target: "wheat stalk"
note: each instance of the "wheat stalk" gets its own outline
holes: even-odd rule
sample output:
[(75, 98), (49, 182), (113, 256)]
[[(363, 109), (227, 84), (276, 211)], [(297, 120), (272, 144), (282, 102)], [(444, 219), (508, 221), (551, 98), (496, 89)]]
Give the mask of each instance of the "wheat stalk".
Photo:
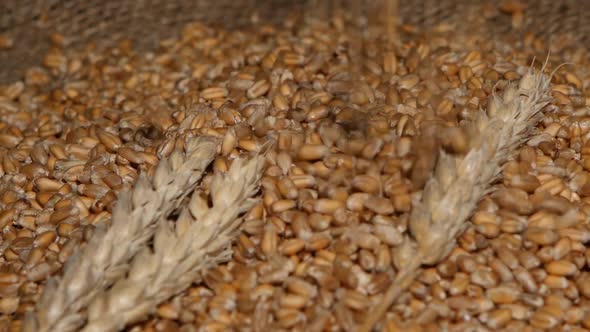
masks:
[(481, 198), (489, 192), (492, 184), (499, 176), (503, 165), (529, 135), (541, 116), (540, 110), (549, 103), (548, 91), (550, 80), (542, 74), (529, 69), (517, 86), (509, 85), (501, 98), (495, 95), (492, 96), (487, 113), (480, 111), (474, 121), (467, 126), (472, 148), (466, 155), (453, 156), (441, 151), (434, 173), (425, 186), (421, 201), (414, 205), (410, 218), (409, 225), (411, 236), (406, 237), (399, 249), (395, 252), (394, 259), (399, 270), (393, 283), (376, 306), (372, 309), (358, 331), (363, 332), (370, 332), (402, 291), (408, 287), (420, 271), (423, 264), (432, 265), (440, 261), (448, 255), (454, 246), (456, 237), (467, 227), (466, 221)]
[(110, 290), (100, 292), (88, 308), (88, 323), (83, 332), (105, 332), (122, 330), (127, 324), (139, 321), (155, 310), (158, 304), (183, 291), (200, 278), (202, 271), (220, 262), (229, 260), (231, 256), (230, 244), (241, 222), (239, 215), (250, 209), (257, 202), (252, 197), (258, 189), (265, 157), (259, 155), (247, 161), (240, 159), (235, 160), (227, 174), (215, 174), (210, 188), (212, 207), (208, 207), (207, 200), (201, 197), (201, 191), (195, 191), (188, 205), (183, 209), (175, 227), (169, 222), (160, 223), (153, 242), (153, 250), (145, 245), (132, 262), (128, 276), (116, 282)]
[(36, 316), (28, 314), (24, 331), (37, 331), (42, 332), (55, 331), (64, 332), (76, 330), (84, 323), (85, 315), (80, 311), (88, 305), (96, 294), (105, 289), (126, 274), (130, 267), (129, 262), (155, 233), (157, 221), (177, 208), (182, 199), (193, 190), (205, 170), (214, 158), (216, 151), (217, 141), (211, 138), (198, 137), (186, 142), (185, 153), (174, 151), (169, 158), (160, 162), (152, 179), (142, 174), (132, 189), (121, 193), (113, 210), (111, 228), (97, 227), (92, 239), (84, 249), (75, 254), (68, 260), (63, 277), (59, 279), (50, 279), (38, 304)]

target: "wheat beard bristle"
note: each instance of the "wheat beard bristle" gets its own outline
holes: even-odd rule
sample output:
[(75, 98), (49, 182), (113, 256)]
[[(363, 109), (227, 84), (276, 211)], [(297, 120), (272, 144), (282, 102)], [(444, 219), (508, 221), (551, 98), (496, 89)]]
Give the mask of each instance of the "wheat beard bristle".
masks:
[(76, 330), (84, 323), (85, 315), (82, 311), (92, 300), (96, 294), (105, 289), (127, 273), (130, 267), (129, 262), (155, 233), (157, 221), (178, 207), (179, 202), (194, 189), (208, 165), (213, 161), (218, 143), (216, 139), (205, 137), (189, 139), (185, 146), (185, 152), (174, 151), (169, 158), (161, 161), (157, 167), (153, 179), (141, 174), (133, 189), (121, 193), (113, 210), (111, 227), (107, 229), (103, 225), (97, 227), (92, 239), (84, 249), (79, 251), (70, 258), (64, 268), (63, 277), (49, 279), (42, 296), (37, 305), (36, 315), (28, 313), (23, 330), (27, 332), (46, 332), (50, 331), (65, 332)]
[(411, 236), (407, 236), (393, 256), (398, 272), (393, 283), (376, 306), (369, 311), (369, 315), (357, 331), (361, 332), (370, 332), (374, 326), (384, 315), (394, 301), (411, 283), (421, 270), (421, 266), (436, 264), (446, 257), (455, 245), (455, 240), (468, 225), (467, 220), (481, 198), (489, 192), (492, 184), (499, 176), (503, 165), (515, 152), (521, 143), (527, 139), (541, 116), (541, 111), (551, 100), (548, 94), (550, 80), (542, 74), (529, 69), (517, 85), (508, 85), (502, 98), (492, 95), (487, 112), (481, 111), (473, 122), (466, 127), (471, 139), (471, 150), (465, 155), (453, 156), (441, 151), (433, 174), (425, 186), (421, 202), (415, 204), (410, 216), (409, 227)]

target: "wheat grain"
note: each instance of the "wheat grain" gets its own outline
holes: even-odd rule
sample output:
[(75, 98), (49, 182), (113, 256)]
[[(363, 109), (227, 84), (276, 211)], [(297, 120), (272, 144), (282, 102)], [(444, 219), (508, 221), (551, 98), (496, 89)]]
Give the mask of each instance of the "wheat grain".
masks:
[(179, 202), (190, 193), (214, 157), (217, 143), (215, 139), (199, 137), (187, 142), (185, 154), (177, 150), (167, 159), (162, 160), (158, 166), (152, 179), (142, 174), (132, 190), (121, 193), (112, 214), (112, 225), (108, 230), (99, 226), (87, 247), (69, 258), (62, 279), (50, 279), (38, 304), (36, 317), (28, 315), (25, 331), (58, 331), (62, 332), (76, 330), (84, 321), (84, 314), (79, 311), (84, 309), (97, 293), (106, 288), (125, 275), (129, 269), (128, 263), (152, 236), (156, 228), (157, 221), (178, 207)]
[(229, 247), (241, 222), (238, 216), (253, 207), (257, 200), (250, 197), (256, 193), (264, 164), (264, 156), (259, 155), (247, 161), (240, 159), (235, 160), (227, 174), (216, 174), (211, 185), (211, 200), (213, 205), (210, 209), (200, 190), (194, 193), (189, 204), (183, 210), (174, 228), (167, 222), (160, 223), (154, 238), (153, 251), (147, 246), (143, 246), (141, 251), (134, 259), (128, 276), (115, 283), (110, 290), (100, 292), (89, 307), (88, 324), (82, 331), (89, 332), (95, 331), (99, 332), (118, 331), (130, 323), (136, 322), (155, 310), (157, 305), (187, 288), (195, 281), (199, 279), (202, 271), (213, 265), (231, 258), (231, 251)]
[(358, 331), (369, 332), (403, 290), (408, 287), (420, 271), (420, 267), (424, 264), (432, 265), (439, 262), (452, 250), (456, 238), (467, 225), (466, 221), (481, 198), (490, 191), (490, 186), (499, 176), (503, 163), (515, 152), (517, 148), (530, 134), (531, 130), (539, 119), (540, 111), (550, 101), (547, 93), (550, 81), (541, 73), (535, 73), (531, 68), (517, 86), (511, 85), (504, 91), (503, 98), (493, 95), (487, 114), (481, 111), (476, 119), (467, 127), (471, 140), (471, 150), (465, 155), (453, 156), (441, 151), (433, 176), (427, 183), (423, 193), (422, 200), (413, 207), (409, 224), (412, 237), (406, 237), (399, 249), (395, 252), (394, 259), (399, 270), (392, 284), (376, 307), (372, 310)]

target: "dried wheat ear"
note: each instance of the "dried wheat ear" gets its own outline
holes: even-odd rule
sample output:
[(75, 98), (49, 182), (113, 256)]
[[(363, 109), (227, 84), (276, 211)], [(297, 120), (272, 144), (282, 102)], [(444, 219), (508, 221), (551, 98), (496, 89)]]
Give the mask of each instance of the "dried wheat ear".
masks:
[(231, 243), (241, 223), (240, 215), (253, 207), (258, 201), (251, 197), (256, 193), (263, 173), (264, 157), (259, 155), (248, 160), (236, 158), (227, 174), (216, 174), (211, 185), (210, 196), (212, 207), (208, 207), (207, 199), (202, 197), (202, 192), (198, 190), (194, 192), (188, 205), (184, 207), (174, 226), (167, 222), (160, 222), (154, 237), (153, 250), (146, 245), (132, 261), (129, 274), (114, 284), (113, 288), (98, 293), (88, 309), (88, 324), (82, 331), (89, 332), (94, 331), (99, 332), (118, 331), (130, 323), (139, 321), (155, 310), (158, 304), (183, 291), (200, 278), (205, 269), (231, 258)]
[(129, 263), (134, 256), (144, 248), (147, 241), (153, 237), (158, 221), (172, 212), (188, 194), (193, 191), (207, 167), (214, 158), (218, 142), (211, 138), (200, 137), (191, 139), (185, 145), (185, 151), (174, 151), (169, 158), (160, 162), (152, 179), (142, 174), (133, 188), (120, 194), (112, 215), (111, 225), (108, 229), (102, 225), (98, 226), (92, 239), (85, 248), (70, 257), (64, 269), (63, 277), (49, 280), (43, 294), (36, 307), (36, 315), (28, 314), (24, 331), (54, 331), (66, 332), (78, 329), (86, 319), (83, 311), (94, 298), (98, 294), (126, 275), (131, 267)]
[(508, 85), (501, 98), (495, 94), (490, 101), (487, 112), (480, 111), (474, 121), (467, 124), (465, 129), (469, 136), (470, 148), (465, 155), (451, 155), (441, 151), (433, 174), (426, 184), (420, 201), (414, 203), (409, 223), (411, 235), (405, 238), (403, 243), (394, 254), (394, 263), (398, 271), (394, 281), (381, 300), (371, 311), (358, 331), (370, 332), (396, 299), (411, 283), (420, 272), (422, 265), (431, 265), (441, 261), (449, 254), (455, 244), (455, 240), (468, 225), (467, 221), (480, 199), (489, 192), (494, 181), (499, 177), (503, 164), (514, 154), (521, 143), (528, 138), (542, 114), (541, 110), (549, 103), (550, 98), (548, 94), (550, 81), (546, 76), (531, 69), (523, 77), (517, 85)]

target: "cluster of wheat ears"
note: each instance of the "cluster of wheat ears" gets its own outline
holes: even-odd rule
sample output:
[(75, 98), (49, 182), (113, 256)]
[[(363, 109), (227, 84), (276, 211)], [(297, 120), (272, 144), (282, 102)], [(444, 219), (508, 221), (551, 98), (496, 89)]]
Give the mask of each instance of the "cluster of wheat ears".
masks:
[[(228, 247), (240, 224), (239, 216), (252, 207), (256, 200), (251, 197), (257, 192), (264, 165), (264, 155), (260, 154), (247, 159), (236, 159), (227, 173), (215, 175), (210, 186), (211, 208), (204, 192), (196, 188), (205, 170), (215, 157), (218, 144), (217, 140), (205, 137), (199, 137), (188, 140), (184, 151), (174, 151), (170, 157), (160, 162), (152, 178), (141, 176), (131, 190), (121, 193), (113, 212), (112, 223), (108, 229), (100, 228), (87, 245), (69, 259), (61, 278), (49, 280), (39, 304), (37, 312), (26, 319), (25, 331), (73, 331), (81, 328), (85, 331), (118, 331), (130, 323), (141, 319), (154, 310), (159, 303), (184, 290), (199, 278), (202, 270), (232, 257)], [(169, 214), (180, 207), (181, 212), (174, 224), (169, 221)], [(192, 193), (189, 202), (181, 207), (181, 202)]]
[[(142, 174), (131, 190), (121, 193), (113, 211), (111, 225), (98, 228), (90, 242), (69, 259), (61, 277), (49, 280), (36, 311), (26, 316), (25, 331), (117, 331), (144, 318), (155, 310), (158, 304), (181, 292), (199, 280), (204, 270), (231, 258), (231, 242), (240, 230), (242, 214), (253, 206), (265, 162), (265, 153), (236, 159), (226, 173), (215, 174), (207, 193), (198, 186), (209, 164), (214, 160), (219, 142), (214, 138), (198, 137), (187, 140), (184, 151), (174, 151), (169, 158), (161, 160), (152, 178)], [(531, 133), (544, 107), (548, 102), (549, 77), (530, 68), (517, 85), (509, 85), (500, 96), (493, 96), (486, 111), (482, 110), (474, 120), (464, 125), (469, 137), (469, 152), (463, 155), (451, 155), (441, 151), (434, 171), (426, 185), (421, 200), (414, 202), (409, 225), (411, 233), (394, 256), (397, 273), (394, 282), (357, 331), (371, 331), (399, 295), (419, 273), (422, 266), (437, 263), (449, 253), (479, 200), (490, 191), (504, 164)]]

